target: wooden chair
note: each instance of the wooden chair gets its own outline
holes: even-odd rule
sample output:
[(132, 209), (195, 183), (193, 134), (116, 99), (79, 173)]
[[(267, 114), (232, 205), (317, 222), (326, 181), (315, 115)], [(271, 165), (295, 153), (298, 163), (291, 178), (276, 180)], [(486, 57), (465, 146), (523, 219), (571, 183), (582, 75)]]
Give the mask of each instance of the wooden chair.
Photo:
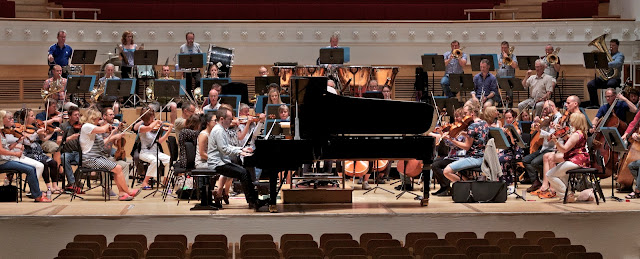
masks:
[(339, 247), (360, 247), (360, 244), (355, 240), (344, 240), (336, 239), (334, 240), (330, 240), (326, 242), (324, 247), (323, 250), (325, 254), (327, 254), (333, 249)]
[(438, 239), (438, 237), (436, 233), (432, 232), (411, 232), (406, 234), (405, 239), (404, 247), (408, 248), (412, 248), (415, 242), (420, 239)]
[(443, 239), (419, 239), (414, 243), (413, 252), (414, 255), (421, 255), (423, 254), (423, 250), (427, 247), (433, 247), (452, 246), (447, 240)]
[(101, 256), (103, 257), (108, 256), (128, 256), (134, 258), (139, 258), (142, 256), (135, 249), (131, 248), (108, 248), (103, 251)]
[(146, 247), (143, 247), (139, 242), (135, 241), (115, 241), (111, 243), (110, 243), (107, 248), (126, 248), (135, 249), (138, 253), (140, 255), (144, 255), (144, 252)]
[(540, 238), (537, 243), (538, 245), (542, 246), (544, 252), (551, 252), (551, 249), (556, 245), (570, 245), (571, 241), (567, 238), (556, 238), (546, 237), (544, 238)]
[(310, 234), (283, 234), (280, 239), (280, 244), (279, 242), (280, 248), (281, 250), (282, 248), (286, 241), (293, 240), (308, 240), (313, 241), (313, 236)]
[(273, 248), (250, 248), (242, 251), (242, 258), (252, 257), (259, 256), (265, 256), (277, 258), (280, 258), (280, 254), (276, 248), (275, 247)]
[(465, 238), (477, 238), (477, 236), (475, 232), (450, 232), (446, 234), (444, 239), (448, 241), (450, 244), (454, 245), (456, 244), (458, 239)]
[(544, 252), (540, 253), (527, 253), (522, 256), (522, 259), (555, 259), (559, 258), (553, 253), (549, 252)]
[(205, 248), (209, 248), (222, 249), (227, 252), (229, 248), (227, 244), (220, 241), (196, 241), (191, 245), (191, 249)]
[(509, 254), (510, 254), (515, 258), (521, 258), (524, 254), (531, 253), (539, 253), (543, 252), (543, 250), (541, 246), (535, 245), (514, 245), (516, 246), (512, 246), (509, 250)]
[(191, 250), (191, 254), (190, 255), (192, 259), (195, 256), (217, 256), (228, 257), (228, 252), (225, 250), (218, 248), (195, 248)]
[(102, 253), (102, 251), (100, 246), (97, 242), (93, 242), (87, 241), (85, 242), (71, 242), (66, 245), (67, 250), (68, 249), (89, 249), (93, 251), (96, 258), (97, 257)]
[[(565, 173), (569, 176), (568, 179), (568, 183), (565, 190), (565, 193), (575, 192), (579, 184), (583, 178), (589, 179), (587, 181), (591, 184), (591, 188), (593, 188), (594, 196), (597, 205), (599, 205), (601, 198), (604, 202), (604, 195), (601, 187), (599, 178), (596, 176), (601, 173), (595, 168), (578, 168), (576, 169), (569, 170)], [(567, 196), (566, 194), (563, 200), (563, 204), (567, 204)], [(591, 159), (594, 159), (594, 155), (591, 153)]]
[(517, 238), (513, 239), (502, 239), (498, 240), (497, 245), (501, 249), (502, 253), (509, 253), (509, 250), (511, 246), (518, 245), (529, 245), (531, 244), (528, 239), (522, 238)]
[(434, 257), (435, 255), (446, 254), (456, 254), (458, 253), (458, 249), (452, 246), (428, 246), (423, 249), (421, 254), (421, 259), (430, 259)]
[(479, 259), (512, 259), (511, 255), (507, 253), (484, 253), (486, 254), (481, 254), (476, 258)]
[(360, 237), (360, 245), (364, 248), (368, 247), (367, 246), (368, 241), (374, 239), (392, 239), (392, 235), (388, 233), (362, 233)]
[(325, 233), (321, 235), (320, 240), (320, 248), (324, 249), (325, 245), (327, 241), (336, 239), (343, 240), (353, 240), (353, 238), (351, 234), (347, 233)]
[(566, 258), (569, 259), (602, 259), (603, 257), (601, 253), (595, 252), (570, 252), (572, 253), (568, 253)]
[(156, 235), (154, 239), (154, 242), (159, 241), (177, 241), (183, 244), (183, 247), (186, 249), (188, 242), (187, 243), (187, 238), (185, 235), (175, 234), (158, 234), (160, 235)]
[(235, 243), (235, 247), (236, 253), (237, 253), (242, 250), (243, 243), (247, 241), (272, 241), (273, 243), (273, 236), (269, 234), (246, 234), (242, 236), (241, 235), (241, 239), (239, 243)]
[(514, 231), (490, 231), (485, 233), (484, 238), (485, 239), (489, 240), (489, 241), (491, 245), (497, 245), (497, 241), (500, 239), (514, 239), (517, 237)]
[(66, 249), (66, 248), (59, 251), (58, 256), (70, 256), (83, 257), (88, 259), (92, 259), (97, 258), (92, 250), (84, 248), (85, 249)]
[(329, 251), (328, 255), (329, 259), (331, 259), (337, 256), (345, 255), (352, 256), (356, 256), (360, 255), (365, 257), (366, 259), (367, 254), (365, 249), (361, 247), (336, 247)]
[(317, 256), (321, 257), (325, 257), (323, 251), (319, 248), (292, 248), (290, 249), (289, 249), (283, 254), (285, 259), (287, 258), (303, 256), (313, 257)]
[(366, 247), (368, 255), (372, 255), (376, 248), (383, 247), (401, 247), (402, 245), (400, 241), (399, 240), (391, 239), (372, 239), (367, 242), (367, 246)]
[(106, 236), (102, 235), (94, 235), (80, 234), (75, 236), (73, 241), (76, 242), (96, 242), (100, 245), (101, 249), (101, 251), (105, 249), (107, 245), (107, 241)]
[(222, 243), (228, 244), (228, 241), (226, 236), (221, 234), (200, 234), (195, 237), (194, 242), (205, 241), (215, 241), (224, 242)]
[(284, 242), (286, 243), (280, 244), (280, 249), (284, 255), (287, 251), (294, 248), (318, 248), (318, 245), (316, 241), (312, 240), (289, 240)]
[(555, 237), (555, 236), (554, 232), (550, 231), (528, 231), (524, 233), (523, 237), (530, 240), (530, 244), (537, 244), (537, 243), (540, 238), (547, 237)]
[(185, 245), (179, 241), (154, 241), (154, 242), (150, 244), (149, 249), (168, 248), (173, 248), (178, 249), (182, 252), (180, 253), (185, 253), (186, 249)]
[(398, 246), (394, 247), (379, 247), (374, 249), (373, 253), (370, 253), (373, 259), (378, 259), (382, 256), (387, 255), (392, 256), (396, 256), (411, 255), (409, 249), (401, 246)]
[(501, 253), (501, 249), (497, 246), (493, 245), (474, 245), (470, 246), (466, 249), (465, 254), (470, 258), (477, 258), (479, 254), (490, 253)]
[(462, 254), (440, 254), (432, 257), (432, 259), (468, 259), (468, 257), (466, 255)]
[(456, 246), (458, 249), (460, 253), (466, 253), (467, 248), (474, 245), (485, 246), (489, 245), (489, 241), (486, 239), (465, 238), (464, 238), (460, 238), (456, 243)]
[(566, 258), (569, 253), (576, 252), (581, 253), (585, 253), (586, 251), (585, 247), (581, 245), (557, 245), (553, 247), (551, 252), (552, 252), (558, 256), (558, 258)]
[(180, 249), (170, 248), (157, 248), (153, 249), (149, 249), (146, 254), (146, 258), (149, 258), (153, 256), (173, 256), (177, 257), (181, 259), (185, 257), (184, 253), (181, 253)]
[(243, 242), (241, 247), (240, 250), (240, 256), (244, 257), (245, 255), (244, 254), (246, 250), (253, 249), (273, 249), (275, 250), (277, 248), (275, 243), (273, 241), (261, 240), (256, 240), (254, 241), (247, 241)]
[(144, 250), (147, 250), (148, 242), (147, 244), (147, 239), (145, 235), (137, 234), (119, 234), (114, 237), (114, 242), (123, 241), (133, 241), (137, 242), (141, 244)]

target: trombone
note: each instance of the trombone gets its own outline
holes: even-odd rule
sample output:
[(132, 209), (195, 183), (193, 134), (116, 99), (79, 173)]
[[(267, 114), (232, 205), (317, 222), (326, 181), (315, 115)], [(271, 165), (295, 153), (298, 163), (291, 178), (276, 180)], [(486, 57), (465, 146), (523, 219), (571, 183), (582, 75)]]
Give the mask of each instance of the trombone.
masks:
[(453, 50), (451, 55), (456, 59), (459, 59), (463, 57), (463, 52), (461, 51), (463, 51), (465, 47), (460, 47), (462, 48), (456, 49)]
[(510, 66), (511, 65), (513, 61), (512, 56), (512, 54), (515, 48), (514, 46), (510, 46), (508, 52), (507, 51), (508, 56), (507, 57), (503, 57), (502, 64), (506, 66)]
[(557, 47), (552, 53), (547, 55), (546, 57), (546, 61), (550, 64), (552, 65), (557, 63), (559, 59), (558, 56), (557, 56), (561, 48), (559, 47)]

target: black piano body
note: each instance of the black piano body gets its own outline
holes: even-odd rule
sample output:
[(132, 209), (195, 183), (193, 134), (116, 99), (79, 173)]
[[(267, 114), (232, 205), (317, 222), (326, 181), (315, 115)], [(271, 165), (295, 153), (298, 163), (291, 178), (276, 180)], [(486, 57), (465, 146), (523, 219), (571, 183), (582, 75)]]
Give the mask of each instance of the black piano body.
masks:
[[(304, 164), (319, 160), (330, 159), (337, 160), (414, 159), (423, 160), (426, 165), (433, 161), (435, 142), (434, 138), (420, 135), (430, 129), (434, 115), (434, 108), (426, 103), (337, 96), (326, 91), (327, 79), (323, 77), (293, 77), (291, 87), (291, 118), (299, 118), (292, 122), (291, 128), (299, 127), (299, 139), (289, 140), (280, 140), (270, 139), (256, 140), (253, 159), (255, 166), (263, 170), (262, 174), (270, 178), (270, 211), (275, 210), (275, 202), (277, 194), (277, 173), (286, 170), (296, 170)], [(428, 183), (423, 196), (428, 202)]]

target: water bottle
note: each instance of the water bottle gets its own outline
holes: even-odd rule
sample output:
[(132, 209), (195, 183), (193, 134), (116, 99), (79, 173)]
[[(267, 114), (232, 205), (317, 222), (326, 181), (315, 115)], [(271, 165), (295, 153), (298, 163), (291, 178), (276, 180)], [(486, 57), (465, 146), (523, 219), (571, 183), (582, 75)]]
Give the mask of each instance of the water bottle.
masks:
[(50, 188), (48, 188), (46, 194), (46, 196), (50, 201), (52, 193)]

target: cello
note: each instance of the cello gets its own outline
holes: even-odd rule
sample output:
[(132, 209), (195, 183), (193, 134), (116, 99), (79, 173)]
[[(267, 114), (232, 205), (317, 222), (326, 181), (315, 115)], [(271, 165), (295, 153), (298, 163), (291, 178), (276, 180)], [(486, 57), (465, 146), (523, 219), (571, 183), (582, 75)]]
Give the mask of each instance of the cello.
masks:
[(604, 135), (600, 131), (600, 127), (612, 127), (617, 128), (619, 132), (624, 132), (627, 127), (627, 123), (619, 119), (613, 112), (613, 110), (618, 101), (617, 97), (610, 106), (607, 112), (599, 122), (592, 137), (593, 141), (593, 150), (598, 150), (604, 161), (604, 169), (597, 163), (595, 163), (594, 167), (605, 174), (600, 178), (606, 178), (612, 176), (614, 172), (613, 171), (614, 164), (619, 160), (617, 152), (613, 152), (609, 146), (605, 143), (605, 139)]
[[(623, 154), (621, 161), (618, 168), (618, 174), (617, 181), (620, 186), (620, 190), (631, 188), (634, 182), (634, 178), (630, 171), (628, 165), (632, 162), (640, 159), (640, 142), (635, 140), (629, 135), (628, 142), (628, 151)], [(640, 133), (640, 129), (639, 131), (635, 131), (635, 133)]]

